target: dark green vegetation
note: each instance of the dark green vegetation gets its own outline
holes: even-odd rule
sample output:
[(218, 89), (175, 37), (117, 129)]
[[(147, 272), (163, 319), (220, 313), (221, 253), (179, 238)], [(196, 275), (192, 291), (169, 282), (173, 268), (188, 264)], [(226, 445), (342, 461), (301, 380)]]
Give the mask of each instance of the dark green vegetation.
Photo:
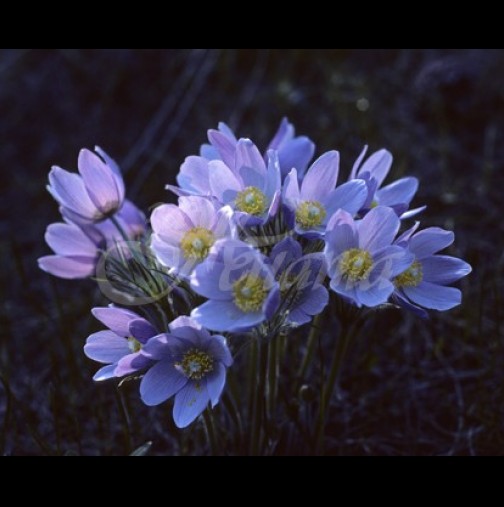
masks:
[[(171, 198), (161, 189), (172, 181), (181, 162), (204, 142), (206, 129), (224, 121), (264, 145), (285, 115), (318, 144), (318, 152), (335, 148), (342, 152), (342, 174), (346, 176), (365, 142), (374, 150), (385, 146), (395, 154), (394, 177), (410, 174), (422, 180), (416, 203), (429, 205), (423, 226), (437, 225), (456, 231), (456, 246), (449, 252), (472, 263), (475, 272), (463, 282), (464, 306), (426, 322), (394, 310), (372, 317), (347, 358), (340, 387), (332, 402), (326, 449), (329, 454), (358, 455), (472, 455), (504, 454), (504, 348), (502, 290), (503, 285), (504, 91), (504, 52), (498, 49), (191, 50), (34, 50), (0, 50), (0, 156), (1, 165), (0, 236), (1, 265), (0, 278), (0, 454), (125, 454), (151, 440), (153, 454), (208, 453), (200, 425), (182, 434), (173, 429), (168, 405), (148, 410), (138, 399), (135, 385), (126, 384), (119, 394), (113, 384), (95, 385), (90, 381), (95, 367), (81, 352), (86, 336), (100, 327), (90, 316), (90, 307), (104, 303), (92, 282), (73, 283), (56, 280), (38, 271), (35, 259), (49, 251), (42, 240), (46, 225), (59, 219), (56, 205), (44, 189), (51, 164), (74, 169), (79, 148), (99, 144), (122, 163), (131, 197), (142, 208)], [(314, 371), (300, 399), (288, 399), (292, 418), (304, 421), (313, 403), (310, 391), (318, 389), (320, 371)], [(329, 351), (338, 337), (329, 315), (323, 327), (322, 341)], [(285, 362), (282, 379), (293, 379), (301, 361), (299, 355)], [(277, 452), (292, 454), (307, 452), (304, 446), (283, 442)], [(294, 339), (302, 347), (310, 330), (303, 328)], [(125, 407), (130, 415), (131, 433), (126, 432)]]

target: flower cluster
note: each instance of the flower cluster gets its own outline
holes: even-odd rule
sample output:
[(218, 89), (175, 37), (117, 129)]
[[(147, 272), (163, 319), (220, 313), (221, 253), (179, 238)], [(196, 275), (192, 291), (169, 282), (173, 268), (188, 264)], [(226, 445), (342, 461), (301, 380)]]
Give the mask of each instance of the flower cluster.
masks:
[[(209, 407), (217, 406), (225, 386), (227, 369), (233, 365), (233, 341), (236, 334), (265, 342), (310, 322), (329, 305), (330, 295), (356, 307), (375, 308), (388, 304), (405, 308), (425, 317), (428, 310), (448, 311), (461, 303), (461, 291), (449, 286), (470, 273), (471, 267), (462, 260), (437, 254), (454, 243), (454, 233), (435, 228), (420, 230), (418, 222), (407, 227), (406, 222), (424, 211), (425, 207), (410, 209), (419, 185), (416, 178), (405, 178), (384, 186), (393, 162), (392, 155), (383, 149), (366, 159), (367, 148), (361, 153), (345, 183), (340, 181), (340, 154), (331, 150), (314, 160), (316, 147), (308, 137), (296, 137), (294, 127), (285, 119), (264, 153), (249, 139), (238, 139), (225, 123), (208, 133), (209, 144), (202, 145), (199, 156), (189, 156), (181, 166), (176, 185), (167, 187), (178, 199), (178, 203), (158, 206), (150, 216), (151, 234), (147, 236), (145, 216), (125, 197), (125, 187), (117, 164), (101, 150), (81, 152), (78, 165), (80, 176), (55, 167), (49, 175), (49, 191), (59, 204), (64, 223), (49, 226), (45, 239), (56, 255), (40, 259), (40, 267), (51, 274), (70, 279), (97, 277), (98, 262), (105, 260), (104, 274), (114, 280), (115, 293), (127, 293), (121, 305), (136, 305), (135, 311), (115, 306), (93, 309), (93, 315), (108, 328), (89, 337), (84, 350), (87, 356), (103, 365), (94, 380), (131, 377), (141, 378), (140, 395), (145, 404), (153, 406), (174, 398), (173, 416), (177, 426), (184, 429)], [(147, 303), (137, 295), (151, 297)]]

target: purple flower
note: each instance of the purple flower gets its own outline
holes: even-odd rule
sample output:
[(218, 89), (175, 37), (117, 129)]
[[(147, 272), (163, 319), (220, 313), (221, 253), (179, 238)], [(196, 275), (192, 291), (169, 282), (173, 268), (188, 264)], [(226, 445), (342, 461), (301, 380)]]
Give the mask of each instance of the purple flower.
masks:
[[(103, 251), (108, 248), (114, 248), (121, 245), (125, 241), (115, 226), (109, 219), (99, 224), (77, 225), (70, 222), (53, 224), (48, 227), (45, 237), (46, 241), (56, 255), (42, 257), (38, 261), (39, 267), (44, 271), (57, 277), (65, 279), (84, 279), (94, 276), (97, 264)], [(126, 201), (120, 211), (116, 215), (117, 220), (131, 240), (143, 235), (146, 230), (145, 216), (131, 202)]]
[(54, 167), (50, 173), (48, 190), (63, 209), (64, 216), (70, 218), (73, 223), (95, 223), (100, 222), (117, 212), (123, 204), (125, 193), (124, 183), (119, 169), (116, 163), (104, 152), (100, 148), (96, 148), (97, 154), (85, 149), (80, 152), (78, 162), (78, 167), (80, 175), (66, 171), (58, 167)]
[(280, 169), (276, 152), (270, 151), (268, 155), (269, 161), (267, 167), (257, 147), (249, 140), (243, 139), (238, 142), (236, 149), (235, 170), (230, 169), (223, 161), (210, 161), (210, 169), (209, 178), (211, 193), (222, 205), (230, 205), (235, 211), (235, 219), (243, 226), (256, 226), (265, 224), (270, 218), (276, 215), (279, 207), (281, 195), (281, 182)]
[(141, 383), (140, 391), (143, 402), (149, 406), (156, 406), (175, 396), (173, 415), (177, 428), (187, 428), (211, 403), (212, 409), (218, 404), (226, 382), (226, 369), (232, 365), (233, 360), (224, 337), (216, 335), (212, 336), (209, 332), (187, 317), (181, 317), (170, 324), (170, 333), (158, 336), (148, 342), (141, 354), (149, 361), (157, 362), (145, 375)]
[(151, 365), (151, 360), (139, 353), (150, 339), (158, 334), (155, 328), (146, 320), (135, 313), (124, 309), (111, 307), (107, 308), (96, 308), (92, 310), (93, 315), (110, 330), (96, 333), (88, 338), (84, 350), (86, 357), (105, 365), (94, 377), (94, 381), (102, 381), (134, 374), (145, 369)]
[[(240, 161), (237, 157), (237, 149), (239, 141), (231, 129), (224, 123), (220, 123), (217, 130), (211, 130), (207, 133), (211, 144), (205, 144), (201, 147), (200, 156), (192, 156), (187, 158), (181, 168), (177, 180), (179, 187), (168, 185), (167, 188), (179, 196), (190, 195), (212, 196), (210, 184), (210, 173), (213, 167), (210, 162), (219, 160), (235, 173), (239, 170)], [(309, 163), (313, 158), (315, 146), (311, 140), (304, 136), (296, 137), (294, 126), (284, 118), (276, 134), (270, 143), (267, 153), (271, 150), (277, 152), (282, 177), (285, 177), (293, 168), (297, 169), (299, 176), (303, 176)], [(268, 162), (268, 155), (266, 154), (263, 158)]]
[(328, 304), (329, 296), (327, 289), (323, 286), (327, 273), (326, 263), (324, 255), (316, 253), (303, 256), (301, 244), (291, 238), (287, 238), (274, 247), (270, 256), (271, 267), (280, 285), (282, 305), (282, 310), (287, 312), (286, 322), (293, 325), (300, 326), (312, 321), (312, 317), (321, 313)]
[(378, 206), (384, 206), (392, 208), (401, 219), (408, 219), (417, 215), (425, 210), (425, 206), (420, 208), (408, 211), (411, 203), (418, 189), (419, 183), (417, 179), (410, 177), (401, 179), (387, 186), (381, 188), (390, 171), (393, 161), (393, 157), (391, 153), (386, 150), (380, 150), (372, 155), (361, 165), (367, 153), (368, 147), (366, 146), (354, 165), (351, 175), (350, 180), (360, 179), (365, 181), (368, 189), (368, 195), (361, 212), (366, 213), (371, 209)]
[(191, 287), (198, 294), (210, 300), (192, 311), (191, 317), (201, 325), (212, 330), (222, 332), (244, 331), (249, 330), (272, 318), (279, 305), (279, 286), (261, 254), (255, 249), (249, 245), (240, 241), (222, 240), (214, 245), (207, 259), (196, 268), (191, 278)]
[(339, 173), (339, 152), (331, 151), (320, 157), (309, 169), (300, 188), (296, 169), (292, 170), (286, 179), (284, 189), (283, 200), (295, 223), (295, 229), (298, 234), (314, 238), (323, 237), (329, 220), (336, 211), (342, 209), (354, 215), (360, 210), (364, 203), (367, 195), (366, 185), (364, 181), (357, 180), (349, 182), (335, 189)]
[(402, 247), (392, 244), (400, 228), (400, 220), (392, 209), (378, 206), (372, 210), (360, 221), (355, 222), (350, 214), (342, 210), (336, 213), (330, 221), (327, 228), (325, 253), (329, 268), (328, 273), (331, 279), (330, 289), (358, 306), (375, 307), (386, 303), (395, 290), (392, 280), (405, 271), (413, 264), (414, 256)]
[(44, 271), (57, 277), (71, 280), (88, 278), (94, 275), (97, 263), (100, 256), (100, 250), (105, 244), (105, 238), (92, 226), (82, 227), (69, 223), (57, 223), (49, 226), (46, 231), (45, 240), (55, 253), (55, 255), (43, 257), (38, 260), (39, 267)]
[(427, 314), (422, 308), (441, 311), (447, 311), (461, 304), (462, 295), (460, 290), (448, 286), (473, 272), (471, 266), (460, 259), (448, 256), (436, 255), (437, 253), (453, 244), (455, 238), (453, 233), (439, 228), (430, 228), (416, 233), (417, 225), (397, 240), (397, 244), (406, 248), (414, 255), (414, 261), (409, 268), (394, 279), (395, 290), (394, 298), (397, 303), (425, 318)]
[(151, 222), (154, 233), (152, 237), (151, 248), (161, 263), (172, 269), (178, 274), (185, 277), (191, 273), (197, 264), (201, 263), (208, 255), (215, 242), (222, 238), (235, 238), (235, 227), (232, 221), (232, 210), (228, 207), (217, 210), (209, 200), (203, 197), (192, 196), (179, 198), (179, 206), (171, 205), (164, 205), (155, 209), (151, 218)]

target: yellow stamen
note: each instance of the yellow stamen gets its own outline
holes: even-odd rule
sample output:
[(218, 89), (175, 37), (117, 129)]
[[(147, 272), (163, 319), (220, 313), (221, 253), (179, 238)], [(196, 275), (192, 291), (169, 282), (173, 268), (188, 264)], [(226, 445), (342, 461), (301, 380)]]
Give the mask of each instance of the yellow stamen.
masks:
[(237, 307), (244, 312), (247, 313), (258, 311), (262, 308), (263, 304), (266, 299), (268, 292), (264, 279), (254, 275), (246, 274), (239, 279), (233, 286), (234, 302)]
[(342, 274), (349, 280), (353, 282), (357, 282), (365, 280), (368, 278), (373, 268), (373, 260), (371, 254), (364, 250), (356, 249), (352, 249), (347, 251), (343, 254), (339, 263), (339, 268)]
[(211, 248), (215, 242), (215, 236), (210, 230), (198, 227), (190, 230), (186, 233), (181, 242), (181, 248), (185, 258), (190, 260), (201, 261), (207, 257)]
[(237, 194), (236, 201), (236, 208), (240, 211), (255, 216), (260, 216), (267, 210), (267, 201), (266, 197), (262, 191), (255, 187), (249, 187)]
[(298, 225), (305, 229), (310, 229), (321, 226), (323, 222), (327, 215), (327, 213), (323, 205), (316, 201), (306, 201), (301, 204), (298, 208), (296, 212), (296, 220)]
[(423, 280), (423, 268), (420, 262), (415, 261), (412, 265), (408, 270), (397, 277), (394, 281), (394, 285), (398, 288), (405, 288), (417, 287)]
[(214, 370), (214, 359), (205, 352), (196, 349), (192, 349), (185, 354), (181, 362), (175, 365), (186, 377), (192, 380), (200, 380), (210, 373)]

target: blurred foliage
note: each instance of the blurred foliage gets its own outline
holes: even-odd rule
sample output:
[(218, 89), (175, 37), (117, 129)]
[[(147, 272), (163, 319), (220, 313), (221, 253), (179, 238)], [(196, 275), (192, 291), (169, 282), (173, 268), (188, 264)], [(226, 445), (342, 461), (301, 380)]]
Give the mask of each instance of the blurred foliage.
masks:
[[(197, 151), (208, 129), (223, 121), (265, 146), (283, 116), (288, 116), (301, 133), (312, 137), (321, 151), (336, 148), (342, 152), (342, 173), (346, 176), (364, 143), (375, 149), (386, 147), (395, 154), (394, 178), (410, 173), (422, 181), (416, 204), (428, 204), (424, 225), (444, 226), (457, 232), (457, 244), (450, 252), (470, 261), (476, 272), (463, 283), (464, 306), (424, 323), (394, 310), (374, 317), (350, 355), (337, 396), (333, 400), (328, 446), (330, 454), (443, 455), (504, 454), (504, 346), (502, 309), (503, 231), (501, 190), (504, 184), (504, 52), (500, 49), (223, 49), (4, 49), (0, 51), (0, 147), (2, 198), (0, 202), (0, 376), (0, 454), (130, 454), (152, 440), (151, 454), (206, 454), (201, 426), (181, 433), (173, 429), (168, 405), (151, 410), (141, 405), (134, 385), (125, 385), (119, 395), (113, 385), (94, 385), (91, 381), (94, 366), (83, 357), (82, 346), (87, 335), (100, 327), (89, 317), (90, 306), (104, 303), (91, 282), (73, 283), (55, 280), (38, 271), (35, 259), (49, 251), (42, 240), (46, 225), (59, 219), (56, 206), (45, 190), (47, 174), (52, 164), (74, 169), (79, 148), (99, 144), (122, 163), (131, 196), (142, 208), (173, 198), (162, 190), (175, 176), (184, 157)], [(291, 405), (301, 413), (318, 383), (316, 372), (313, 381)], [(328, 324), (322, 337), (328, 348), (336, 338)], [(291, 455), (305, 452), (285, 444), (277, 451)], [(286, 364), (285, 379), (291, 377), (298, 364)], [(297, 338), (302, 348), (309, 330), (303, 329)]]

